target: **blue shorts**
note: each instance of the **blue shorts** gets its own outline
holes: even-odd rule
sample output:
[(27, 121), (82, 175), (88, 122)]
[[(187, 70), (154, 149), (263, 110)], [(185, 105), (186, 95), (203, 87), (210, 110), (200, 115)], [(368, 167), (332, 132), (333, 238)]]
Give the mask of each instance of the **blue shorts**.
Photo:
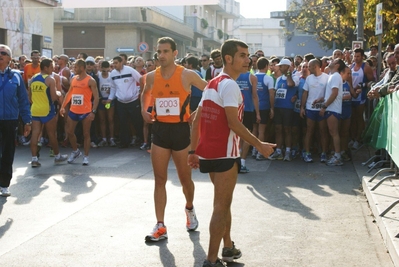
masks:
[(314, 121), (318, 122), (323, 120), (325, 119), (325, 115), (324, 117), (320, 116), (319, 112), (321, 111), (315, 110), (307, 110), (307, 108), (305, 114), (307, 118), (313, 121)]
[(341, 114), (331, 111), (326, 111), (324, 115), (325, 120), (326, 119), (330, 117), (332, 115), (338, 119), (336, 120), (340, 120), (341, 118)]
[(55, 117), (55, 114), (53, 113), (52, 113), (48, 114), (48, 115), (44, 117), (40, 117), (32, 116), (32, 120), (39, 121), (43, 124), (47, 123), (48, 122)]
[(78, 114), (74, 113), (71, 111), (69, 111), (68, 115), (72, 120), (77, 121), (82, 121), (91, 113), (82, 114)]
[[(103, 105), (102, 102), (104, 100), (108, 100), (108, 98), (102, 98), (104, 99), (100, 99), (99, 102), (97, 109), (100, 110), (106, 110), (104, 103)], [(110, 104), (110, 107), (113, 107), (115, 104), (115, 100), (112, 100)]]
[(352, 110), (352, 106), (350, 105), (343, 105), (342, 108), (341, 119), (344, 120), (351, 118)]

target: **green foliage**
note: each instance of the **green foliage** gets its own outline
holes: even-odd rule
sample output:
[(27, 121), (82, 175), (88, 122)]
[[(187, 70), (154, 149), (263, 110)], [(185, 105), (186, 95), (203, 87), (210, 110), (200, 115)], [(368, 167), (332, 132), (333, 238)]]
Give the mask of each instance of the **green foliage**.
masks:
[(201, 26), (204, 30), (205, 29), (208, 27), (208, 23), (206, 19), (202, 18), (201, 21)]
[[(303, 1), (294, 0), (289, 8), (287, 13), (291, 21), (295, 23), (297, 31), (315, 35), (317, 39), (324, 48), (332, 48), (334, 42), (339, 49), (347, 46), (351, 47), (352, 41), (356, 40), (357, 10), (357, 0), (301, 0)], [(399, 5), (397, 0), (364, 0), (364, 33), (365, 47), (378, 43), (378, 38), (375, 34), (376, 13), (376, 5), (381, 2), (383, 3), (383, 43), (386, 44), (391, 42), (398, 43), (398, 32), (399, 26), (395, 22), (396, 16), (399, 16)], [(399, 25), (399, 18), (396, 21)]]

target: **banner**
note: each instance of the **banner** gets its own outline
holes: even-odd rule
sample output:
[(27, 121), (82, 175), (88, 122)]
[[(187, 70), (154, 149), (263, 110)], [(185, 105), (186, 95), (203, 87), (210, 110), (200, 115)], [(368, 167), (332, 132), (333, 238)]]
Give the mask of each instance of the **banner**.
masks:
[(391, 126), (390, 133), (391, 131), (391, 138), (390, 136), (391, 145), (390, 149), (388, 151), (396, 164), (399, 165), (399, 92), (397, 91), (391, 95), (392, 99), (390, 106), (391, 108), (391, 113), (390, 113), (388, 118), (388, 122)]

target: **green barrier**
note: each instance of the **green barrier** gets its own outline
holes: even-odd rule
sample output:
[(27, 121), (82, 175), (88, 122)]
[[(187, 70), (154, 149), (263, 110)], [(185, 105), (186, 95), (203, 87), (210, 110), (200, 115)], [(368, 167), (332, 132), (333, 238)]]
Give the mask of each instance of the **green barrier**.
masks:
[(383, 98), (379, 102), (373, 112), (370, 118), (369, 123), (362, 136), (363, 141), (371, 146), (376, 149), (386, 149), (392, 158), (395, 163), (399, 163), (399, 92), (394, 92), (394, 93)]

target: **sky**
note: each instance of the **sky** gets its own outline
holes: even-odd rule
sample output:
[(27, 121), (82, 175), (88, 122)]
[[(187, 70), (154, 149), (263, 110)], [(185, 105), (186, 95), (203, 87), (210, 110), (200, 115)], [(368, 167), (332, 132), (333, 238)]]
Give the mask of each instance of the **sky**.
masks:
[(270, 12), (277, 11), (282, 11), (286, 10), (286, 1), (282, 0), (259, 0), (255, 1), (247, 0), (235, 0), (240, 3), (240, 14), (246, 18), (269, 18), (270, 16)]

